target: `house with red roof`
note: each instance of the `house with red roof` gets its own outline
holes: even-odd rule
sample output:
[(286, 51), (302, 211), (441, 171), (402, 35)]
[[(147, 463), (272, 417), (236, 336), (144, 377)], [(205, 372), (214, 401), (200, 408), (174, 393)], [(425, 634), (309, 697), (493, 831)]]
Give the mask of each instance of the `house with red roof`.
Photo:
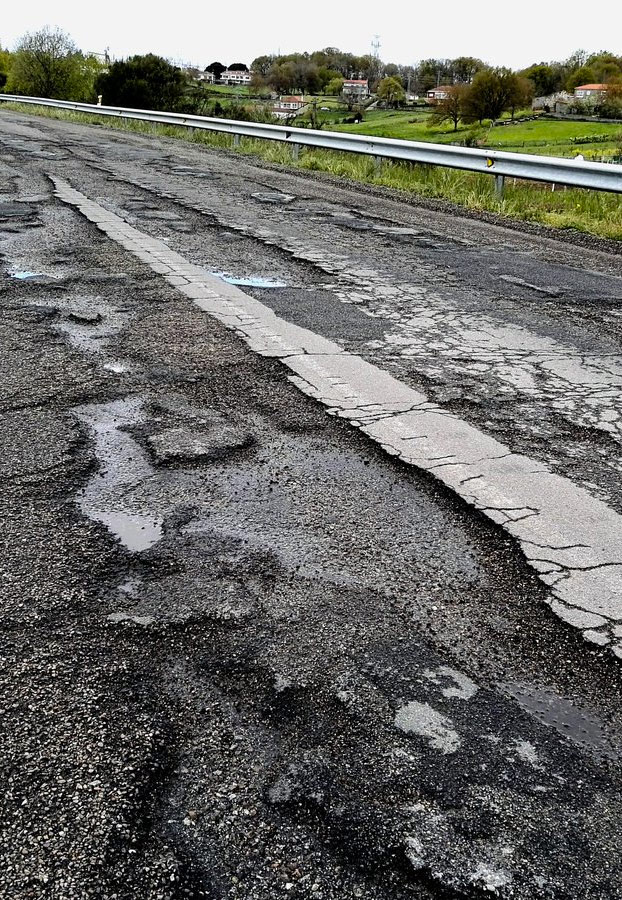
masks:
[(599, 100), (608, 88), (608, 84), (585, 84), (575, 88), (574, 95), (576, 99), (584, 100), (593, 97)]
[(302, 96), (281, 96), (274, 103), (272, 111), (274, 116), (278, 118), (289, 118), (294, 116), (307, 104)]

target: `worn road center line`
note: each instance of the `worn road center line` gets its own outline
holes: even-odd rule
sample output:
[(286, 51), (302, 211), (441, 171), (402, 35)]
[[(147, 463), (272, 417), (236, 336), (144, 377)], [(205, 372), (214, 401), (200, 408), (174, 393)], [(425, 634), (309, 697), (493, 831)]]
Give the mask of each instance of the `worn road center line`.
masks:
[(313, 332), (285, 321), (257, 300), (189, 262), (162, 242), (141, 232), (57, 178), (52, 178), (58, 198), (73, 206), (111, 238), (128, 249), (214, 318), (243, 336), (250, 348), (262, 355), (278, 358), (291, 372), (290, 378), (301, 390), (327, 406), (331, 412), (346, 419), (403, 461), (429, 472), (517, 539), (528, 561), (551, 590), (551, 608), (561, 619), (580, 629), (589, 641), (608, 646), (622, 659), (622, 516), (568, 479), (555, 474), (543, 464), (511, 451), (508, 447), (435, 404), (388, 373)]

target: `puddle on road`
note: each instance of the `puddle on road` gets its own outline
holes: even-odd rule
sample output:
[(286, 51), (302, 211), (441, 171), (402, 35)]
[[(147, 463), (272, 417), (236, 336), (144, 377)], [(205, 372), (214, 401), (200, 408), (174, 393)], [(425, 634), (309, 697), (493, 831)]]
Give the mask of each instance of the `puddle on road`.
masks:
[(114, 361), (110, 361), (103, 364), (103, 368), (116, 374), (122, 374), (126, 373), (130, 371), (130, 367), (123, 363)]
[(228, 272), (218, 271), (212, 271), (212, 274), (231, 285), (261, 288), (283, 288), (287, 286), (286, 283), (276, 279), (267, 278), (259, 276), (250, 276), (246, 277), (234, 275)]
[(141, 423), (144, 418), (142, 401), (138, 397), (96, 405), (83, 406), (74, 410), (78, 419), (88, 427), (95, 442), (95, 453), (100, 466), (77, 499), (82, 512), (90, 518), (103, 524), (131, 551), (138, 552), (147, 549), (161, 539), (163, 519), (144, 513), (136, 500), (132, 498), (132, 489), (154, 474), (154, 470), (136, 441), (123, 428)]
[(94, 512), (91, 507), (91, 517), (105, 525), (130, 551), (137, 552), (147, 549), (160, 540), (162, 536), (162, 520), (154, 520), (148, 515), (122, 512), (118, 510), (111, 512), (98, 510)]
[(44, 273), (28, 271), (14, 271), (10, 273), (10, 277), (16, 279), (26, 281), (36, 280), (41, 281), (47, 281), (54, 280), (54, 277)]
[(553, 728), (574, 743), (591, 749), (611, 758), (619, 758), (622, 748), (614, 743), (599, 720), (550, 689), (534, 687), (528, 683), (500, 683), (501, 688), (511, 695), (523, 709), (543, 724)]

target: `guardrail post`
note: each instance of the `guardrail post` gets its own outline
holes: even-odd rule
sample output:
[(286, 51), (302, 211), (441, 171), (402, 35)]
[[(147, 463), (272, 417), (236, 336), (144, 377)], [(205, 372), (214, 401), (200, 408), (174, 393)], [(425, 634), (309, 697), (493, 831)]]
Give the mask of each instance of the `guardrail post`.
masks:
[(300, 144), (295, 143), (293, 144), (292, 145), (292, 158), (295, 162), (299, 159), (300, 153)]
[(383, 165), (383, 158), (379, 156), (374, 156), (374, 171), (377, 176), (381, 173)]
[(495, 185), (495, 189), (496, 195), (499, 200), (503, 200), (504, 196), (505, 180), (505, 176), (501, 175), (494, 175)]
[(233, 139), (233, 146), (235, 147), (239, 147), (241, 139), (241, 136), (238, 134), (234, 134)]

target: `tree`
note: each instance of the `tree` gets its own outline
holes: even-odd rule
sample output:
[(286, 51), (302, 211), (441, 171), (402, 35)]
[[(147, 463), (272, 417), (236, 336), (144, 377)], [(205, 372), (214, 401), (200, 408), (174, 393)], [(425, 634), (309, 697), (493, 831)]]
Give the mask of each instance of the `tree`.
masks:
[(605, 118), (618, 118), (622, 117), (622, 82), (617, 82), (609, 84), (598, 108), (599, 115)]
[(622, 74), (622, 59), (607, 51), (602, 51), (590, 56), (587, 61), (587, 65), (593, 70), (596, 83), (607, 83), (616, 79)]
[(508, 79), (509, 96), (506, 108), (510, 111), (512, 120), (514, 120), (515, 112), (530, 105), (534, 95), (534, 89), (533, 84), (529, 79), (515, 73), (511, 73)]
[(8, 50), (3, 50), (0, 45), (0, 90), (3, 89), (7, 81), (11, 66), (11, 55)]
[(252, 72), (260, 75), (266, 78), (275, 59), (274, 55), (263, 55), (256, 58), (251, 64), (250, 68)]
[(384, 66), (384, 71), (383, 73), (384, 77), (389, 77), (401, 79), (399, 66), (393, 63), (390, 63)]
[(223, 73), (227, 67), (221, 63), (217, 61), (215, 61), (205, 68), (204, 72), (209, 73), (214, 75), (214, 80), (219, 81)]
[(517, 75), (509, 70), (504, 68), (482, 70), (475, 75), (465, 106), (463, 121), (477, 121), (481, 123), (483, 119), (497, 120), (505, 110), (510, 108), (516, 89)]
[(334, 77), (325, 87), (325, 92), (329, 95), (336, 96), (340, 94), (343, 88), (344, 80), (342, 76)]
[(459, 57), (451, 61), (451, 67), (453, 76), (452, 81), (470, 84), (478, 71), (486, 68), (486, 64), (481, 59), (470, 57), (463, 57)]
[(578, 86), (588, 84), (595, 83), (596, 77), (594, 70), (588, 66), (581, 66), (573, 71), (566, 81), (566, 88), (569, 92), (573, 92)]
[(25, 34), (20, 40), (12, 57), (11, 69), (7, 81), (7, 91), (27, 95), (59, 99), (90, 100), (93, 96), (93, 84), (96, 71), (96, 64), (92, 57), (85, 57), (78, 49), (69, 35), (59, 29), (45, 28), (37, 32)]
[(429, 120), (429, 127), (441, 124), (446, 121), (451, 121), (454, 126), (453, 130), (457, 131), (459, 121), (463, 118), (465, 100), (470, 91), (470, 86), (463, 84), (457, 84), (448, 88), (447, 92), (447, 96), (439, 101), (434, 108)]
[(267, 80), (271, 87), (279, 94), (291, 92), (295, 87), (295, 79), (296, 75), (294, 66), (291, 62), (281, 63), (275, 62), (268, 73)]
[(327, 85), (332, 81), (336, 79), (341, 79), (343, 82), (343, 77), (340, 72), (321, 66), (317, 69), (321, 88), (321, 90), (325, 90)]
[(527, 78), (533, 82), (536, 96), (547, 96), (553, 93), (559, 89), (561, 84), (553, 68), (549, 64), (541, 63), (532, 66), (522, 71), (521, 75)]
[(260, 96), (269, 96), (271, 92), (270, 88), (266, 79), (261, 73), (260, 71), (253, 71), (251, 77), (250, 88), (251, 92)]
[(452, 64), (451, 60), (444, 60), (431, 58), (420, 62), (416, 70), (416, 76), (415, 80), (416, 90), (420, 93), (424, 93), (434, 87), (441, 84), (453, 83)]
[(97, 81), (97, 92), (103, 94), (103, 104), (146, 109), (172, 111), (181, 105), (186, 85), (183, 74), (179, 68), (170, 64), (167, 60), (153, 54), (148, 54), (143, 56), (137, 55), (125, 60), (114, 62), (107, 73), (101, 75)]
[(388, 77), (381, 80), (378, 85), (377, 92), (378, 97), (390, 106), (397, 107), (399, 103), (403, 102), (405, 98), (405, 92), (400, 79)]

